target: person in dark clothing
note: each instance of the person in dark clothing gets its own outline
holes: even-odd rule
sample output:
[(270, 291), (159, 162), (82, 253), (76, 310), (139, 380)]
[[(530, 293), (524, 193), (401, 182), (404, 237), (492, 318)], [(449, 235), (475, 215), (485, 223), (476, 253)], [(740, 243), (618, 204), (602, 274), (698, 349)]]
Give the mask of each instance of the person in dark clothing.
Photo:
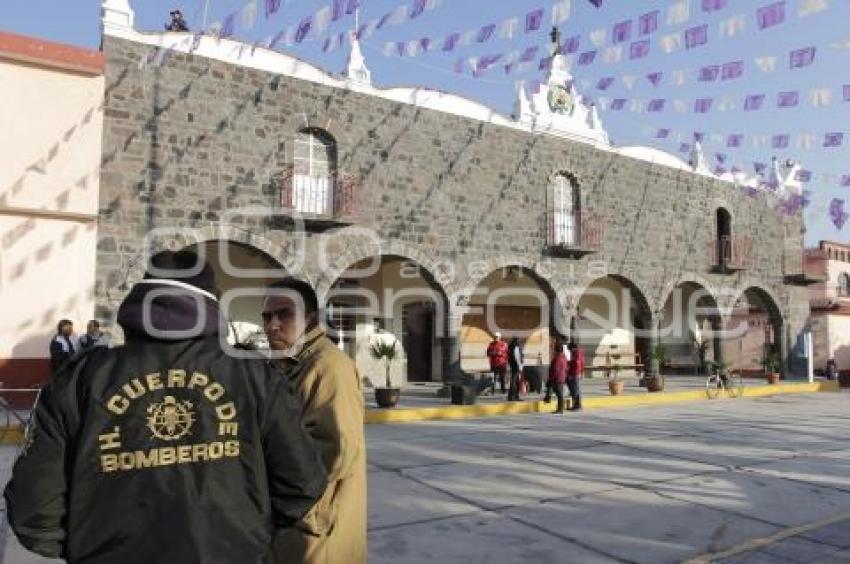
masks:
[(547, 392), (544, 401), (548, 403), (551, 397), (550, 390), (554, 390), (557, 400), (557, 405), (554, 413), (563, 414), (565, 405), (564, 394), (564, 386), (567, 379), (568, 360), (563, 344), (559, 342), (556, 346), (554, 355), (551, 361), (547, 386)]
[(825, 375), (828, 380), (834, 380), (838, 378), (838, 371), (836, 362), (834, 358), (827, 361)]
[(517, 337), (513, 337), (508, 346), (508, 361), (511, 371), (510, 382), (507, 401), (520, 401), (519, 388), (520, 377), (523, 367), (523, 352)]
[(585, 359), (583, 349), (582, 350), (574, 340), (569, 346), (570, 355), (568, 355), (567, 376), (566, 382), (571, 399), (571, 404), (569, 410), (574, 411), (582, 410), (580, 384), (583, 375), (585, 364)]
[(168, 24), (165, 25), (165, 29), (168, 31), (177, 32), (185, 32), (189, 31), (188, 26), (180, 10), (174, 10), (170, 12), (171, 20)]
[(103, 333), (100, 329), (100, 323), (96, 320), (90, 320), (87, 325), (87, 332), (81, 336), (79, 340), (80, 349), (84, 351), (97, 346), (108, 347), (110, 346), (109, 336)]
[(52, 373), (54, 377), (69, 359), (73, 357), (76, 352), (72, 339), (73, 333), (73, 323), (67, 319), (61, 319), (57, 326), (57, 332), (50, 344), (50, 360)]
[(214, 274), (207, 264), (193, 274), (198, 256), (185, 252), (156, 254), (145, 278), (134, 286), (118, 310), (118, 322), (125, 332), (126, 345), (115, 348), (94, 347), (69, 364), (43, 392), (35, 411), (33, 440), (16, 462), (5, 495), (10, 525), (23, 545), (36, 553), (74, 563), (270, 563), (273, 534), (291, 527), (312, 508), (326, 487), (326, 475), (316, 447), (300, 422), (301, 406), (278, 371), (264, 357), (227, 356), (219, 342), (225, 328), (216, 296)]

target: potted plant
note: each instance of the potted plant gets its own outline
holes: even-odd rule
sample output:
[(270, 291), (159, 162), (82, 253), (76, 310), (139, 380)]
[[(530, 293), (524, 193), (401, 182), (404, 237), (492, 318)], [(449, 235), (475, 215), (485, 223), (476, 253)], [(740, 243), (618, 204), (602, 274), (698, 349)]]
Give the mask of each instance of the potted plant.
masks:
[(623, 393), (624, 389), (624, 382), (619, 379), (619, 373), (622, 367), (619, 362), (621, 356), (618, 352), (610, 356), (614, 360), (614, 364), (608, 369), (608, 384), (611, 395), (619, 395)]
[(767, 382), (771, 385), (777, 385), (781, 378), (780, 371), (780, 361), (778, 355), (774, 350), (767, 350), (762, 361), (762, 364)]
[(482, 391), (485, 384), (484, 380), (477, 380), (474, 375), (463, 372), (460, 372), (458, 376), (453, 380), (450, 390), (450, 397), (452, 405), (472, 405), (476, 403), (478, 394)]
[(659, 372), (653, 376), (644, 378), (645, 386), (649, 392), (659, 392), (664, 390), (664, 378), (661, 372), (669, 361), (669, 357), (667, 353), (666, 348), (662, 345), (657, 345), (650, 353), (650, 358), (658, 364)]
[(698, 369), (701, 373), (705, 373), (710, 364), (706, 361), (708, 347), (711, 343), (710, 339), (703, 337), (697, 337), (693, 331), (689, 331), (691, 340), (698, 359)]
[(392, 386), (390, 375), (391, 363), (397, 356), (397, 350), (398, 340), (393, 336), (387, 333), (378, 333), (372, 336), (370, 344), (370, 352), (372, 357), (377, 360), (385, 362), (385, 387), (375, 387), (375, 394), (376, 402), (380, 408), (388, 408), (395, 407), (399, 400), (400, 396), (400, 388), (396, 388)]

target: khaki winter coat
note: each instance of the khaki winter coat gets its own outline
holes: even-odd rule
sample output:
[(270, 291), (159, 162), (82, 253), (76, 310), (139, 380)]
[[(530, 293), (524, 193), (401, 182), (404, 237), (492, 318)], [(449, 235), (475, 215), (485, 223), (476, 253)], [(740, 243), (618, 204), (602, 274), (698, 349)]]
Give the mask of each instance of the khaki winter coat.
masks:
[(317, 327), (306, 334), (301, 349), (290, 357), (278, 362), (303, 404), (302, 421), (320, 450), (328, 475), (328, 487), (320, 500), (296, 528), (279, 532), (276, 538), (275, 553), (277, 563), (342, 564), (359, 564), (367, 562), (367, 505), (366, 456), (364, 429), (364, 409), (360, 378), (353, 361), (326, 337), (324, 329)]

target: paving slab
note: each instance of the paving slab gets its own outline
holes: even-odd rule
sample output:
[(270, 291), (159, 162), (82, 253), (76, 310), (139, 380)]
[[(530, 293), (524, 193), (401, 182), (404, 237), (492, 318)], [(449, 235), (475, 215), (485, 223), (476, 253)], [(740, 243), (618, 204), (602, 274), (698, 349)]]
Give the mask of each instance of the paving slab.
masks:
[(370, 464), (382, 470), (391, 470), (456, 462), (480, 462), (498, 456), (498, 452), (484, 444), (467, 443), (449, 438), (425, 438), (400, 441), (382, 441), (367, 444), (367, 458)]
[(743, 467), (744, 471), (771, 476), (779, 477), (837, 488), (850, 492), (850, 458), (816, 455), (812, 456), (802, 456), (791, 459), (775, 461), (769, 463)]
[(760, 443), (750, 442), (743, 438), (731, 438), (720, 435), (707, 436), (698, 434), (690, 437), (673, 437), (661, 440), (646, 441), (641, 445), (641, 449), (659, 454), (715, 465), (729, 467), (736, 467), (760, 462), (790, 458), (795, 455), (794, 446), (789, 444), (781, 445), (764, 445)]
[(527, 523), (533, 523), (547, 531), (579, 541), (585, 546), (603, 551), (627, 561), (656, 564), (678, 562), (689, 556), (722, 550), (734, 546), (754, 537), (771, 535), (778, 528), (753, 520), (739, 517), (717, 510), (662, 496), (651, 491), (628, 488), (615, 491), (586, 496), (565, 502), (559, 501), (509, 509), (508, 514)]
[(544, 563), (607, 564), (618, 561), (541, 531), (539, 527), (525, 525), (501, 515), (490, 513), (483, 513), (475, 516), (466, 516), (386, 530), (376, 531), (370, 535), (370, 564), (491, 564)]
[(379, 472), (370, 473), (368, 479), (368, 526), (370, 530), (391, 527), (469, 513), (480, 512), (479, 508), (393, 472)]
[(688, 502), (703, 505), (789, 527), (809, 524), (850, 511), (850, 494), (838, 490), (771, 477), (742, 472), (729, 472), (721, 474), (711, 474), (659, 483), (652, 486), (654, 491)]
[(493, 509), (532, 503), (540, 500), (562, 498), (614, 489), (618, 486), (603, 481), (578, 478), (553, 468), (513, 459), (495, 459), (482, 463), (452, 464), (401, 470), (402, 474), (458, 497), (481, 508)]
[(850, 519), (828, 525), (802, 534), (801, 537), (808, 540), (837, 547), (843, 549), (850, 549)]

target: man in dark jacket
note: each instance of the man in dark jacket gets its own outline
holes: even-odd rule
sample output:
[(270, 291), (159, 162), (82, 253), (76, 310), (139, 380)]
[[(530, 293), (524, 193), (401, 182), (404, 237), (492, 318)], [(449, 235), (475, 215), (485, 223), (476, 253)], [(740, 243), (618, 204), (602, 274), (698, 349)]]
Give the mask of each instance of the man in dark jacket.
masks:
[(73, 336), (73, 323), (67, 319), (61, 319), (57, 326), (57, 333), (51, 341), (49, 350), (51, 367), (52, 374), (55, 376), (68, 360), (72, 358), (76, 352), (72, 338)]
[(223, 326), (212, 271), (206, 263), (192, 271), (199, 258), (191, 252), (157, 254), (144, 281), (135, 285), (119, 309), (118, 320), (125, 333), (126, 345), (113, 349), (97, 347), (66, 367), (44, 391), (36, 411), (34, 439), (17, 461), (5, 493), (10, 524), (23, 545), (36, 553), (77, 563), (264, 563), (269, 561), (274, 531), (292, 526), (321, 498), (327, 478), (314, 444), (299, 421), (302, 407), (275, 369), (263, 358), (238, 359), (224, 354), (218, 339)]

